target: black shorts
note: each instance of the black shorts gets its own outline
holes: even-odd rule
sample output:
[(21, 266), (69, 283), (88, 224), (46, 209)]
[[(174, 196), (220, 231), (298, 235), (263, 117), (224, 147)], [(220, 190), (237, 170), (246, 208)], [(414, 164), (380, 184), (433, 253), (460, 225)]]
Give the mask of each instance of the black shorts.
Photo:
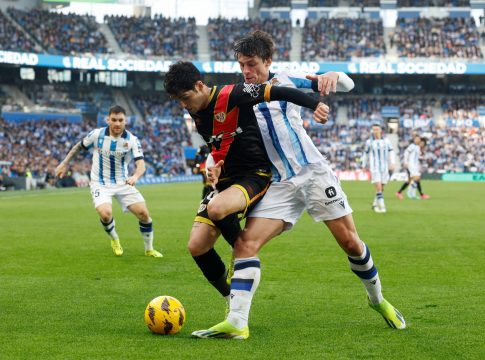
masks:
[(246, 201), (246, 206), (244, 210), (238, 214), (241, 219), (245, 217), (256, 205), (261, 200), (268, 189), (271, 182), (271, 173), (263, 172), (258, 172), (247, 175), (233, 178), (221, 179), (217, 185), (217, 191), (210, 192), (201, 202), (196, 216), (194, 221), (206, 223), (210, 225), (215, 226), (211, 219), (209, 217), (207, 211), (207, 205), (212, 198), (219, 192), (223, 191), (230, 187), (236, 187), (243, 191)]

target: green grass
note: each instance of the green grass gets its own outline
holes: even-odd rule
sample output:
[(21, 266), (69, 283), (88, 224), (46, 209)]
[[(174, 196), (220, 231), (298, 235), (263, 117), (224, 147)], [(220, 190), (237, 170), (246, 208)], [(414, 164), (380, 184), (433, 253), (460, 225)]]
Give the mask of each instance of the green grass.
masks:
[[(201, 184), (176, 184), (141, 187), (154, 220), (156, 249), (163, 249), (164, 259), (145, 258), (135, 217), (121, 214), (118, 206), (114, 205), (118, 231), (125, 251), (122, 258), (113, 257), (107, 237), (100, 226), (87, 189), (3, 193), (0, 198), (0, 359), (356, 359), (483, 359), (485, 352), (485, 273), (483, 260), (485, 253), (485, 184), (425, 182), (423, 187), (432, 196), (429, 201), (396, 200), (393, 194), (399, 184), (390, 183), (386, 198), (388, 214), (375, 214), (370, 209), (373, 189), (369, 183), (345, 182), (343, 186), (349, 197), (360, 236), (369, 246), (380, 272), (385, 295), (406, 317), (408, 329), (399, 332), (389, 329), (382, 318), (366, 305), (364, 289), (359, 280), (350, 272), (346, 258), (324, 226), (304, 215), (293, 231), (272, 240), (261, 252), (262, 281), (254, 300), (250, 321), (251, 336), (246, 342), (191, 339), (190, 332), (215, 324), (223, 319), (225, 303), (204, 279), (186, 250), (187, 239), (198, 204)], [(187, 321), (181, 333), (171, 336), (151, 335), (143, 321), (144, 308), (151, 299), (160, 295), (173, 295), (183, 302), (187, 312)], [(223, 241), (217, 247), (227, 260), (231, 254)]]

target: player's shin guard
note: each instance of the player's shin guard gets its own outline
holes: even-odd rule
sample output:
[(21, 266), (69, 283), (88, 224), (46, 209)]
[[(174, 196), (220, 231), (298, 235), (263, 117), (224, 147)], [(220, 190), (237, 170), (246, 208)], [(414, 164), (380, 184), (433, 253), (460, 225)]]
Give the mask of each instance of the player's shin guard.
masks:
[(230, 287), (226, 280), (226, 269), (224, 264), (217, 252), (212, 248), (207, 253), (197, 256), (193, 256), (193, 258), (204, 275), (209, 282), (225, 297), (229, 296), (230, 292)]
[(364, 285), (371, 303), (374, 304), (378, 304), (382, 302), (383, 298), (380, 279), (378, 273), (377, 269), (374, 265), (370, 252), (366, 244), (363, 243), (364, 247), (364, 251), (362, 255), (357, 257), (351, 256), (347, 257), (349, 261), (351, 270), (358, 276)]
[(234, 274), (231, 280), (231, 290), (230, 311), (227, 318), (227, 321), (237, 328), (242, 329), (248, 325), (248, 318), (253, 296), (259, 285), (261, 274), (259, 258), (255, 257), (249, 258), (241, 258), (235, 259), (234, 268)]
[(110, 218), (112, 219), (106, 223), (101, 220), (100, 221), (106, 233), (114, 240), (119, 240), (118, 234), (117, 233), (115, 229), (115, 222), (114, 218)]
[(153, 250), (153, 238), (154, 236), (152, 223), (152, 219), (150, 219), (148, 223), (139, 222), (139, 228), (143, 238), (145, 247), (145, 251), (152, 250)]
[(222, 235), (227, 242), (233, 247), (238, 235), (241, 230), (240, 221), (237, 214), (235, 213), (227, 216), (223, 219), (218, 221), (213, 221), (213, 222), (221, 232)]

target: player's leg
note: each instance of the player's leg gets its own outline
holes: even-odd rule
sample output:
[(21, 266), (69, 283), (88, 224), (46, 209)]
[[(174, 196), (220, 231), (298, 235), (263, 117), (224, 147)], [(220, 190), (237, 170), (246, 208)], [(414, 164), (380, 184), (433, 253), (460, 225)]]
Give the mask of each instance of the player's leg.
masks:
[(240, 233), (235, 244), (234, 251), (235, 258), (234, 269), (234, 273), (231, 279), (230, 294), (230, 310), (226, 320), (206, 330), (193, 331), (192, 336), (200, 338), (222, 338), (245, 339), (249, 336), (248, 321), (249, 313), (253, 297), (258, 287), (261, 275), (260, 262), (258, 255), (259, 250), (271, 239), (283, 231), (284, 227), (284, 222), (280, 220), (257, 218), (252, 217), (247, 220), (245, 229)]
[(95, 183), (91, 183), (91, 193), (94, 205), (100, 219), (100, 221), (106, 233), (110, 236), (111, 240), (111, 246), (113, 251), (116, 256), (121, 256), (123, 252), (118, 235), (116, 231), (116, 223), (112, 215), (112, 197), (114, 196), (113, 192), (109, 189), (100, 185)]
[(148, 209), (145, 202), (138, 202), (127, 206), (128, 210), (132, 213), (138, 218), (139, 222), (139, 229), (142, 236), (144, 242), (145, 254), (146, 256), (160, 258), (164, 256), (161, 253), (153, 248), (153, 241), (154, 237), (153, 224), (152, 218), (150, 217)]
[(373, 209), (377, 212), (382, 213), (380, 212), (385, 212), (385, 208), (383, 194), (383, 190), (382, 183), (379, 176), (379, 180), (374, 183), (375, 187), (375, 194), (376, 204), (377, 206)]
[(419, 191), (420, 197), (421, 199), (425, 200), (429, 199), (429, 195), (425, 194), (422, 190), (422, 188), (420, 180), (421, 180), (420, 177), (417, 177), (416, 182), (417, 190)]
[(197, 265), (211, 285), (229, 302), (230, 287), (227, 281), (227, 274), (226, 267), (220, 256), (214, 248), (214, 245), (220, 233), (218, 229), (211, 223), (209, 219), (204, 219), (199, 214), (193, 224), (189, 239), (188, 249)]
[(383, 298), (380, 278), (377, 269), (374, 264), (370, 251), (367, 245), (361, 241), (357, 233), (351, 213), (343, 217), (332, 220), (325, 221), (325, 223), (337, 241), (339, 245), (347, 254), (351, 270), (357, 275), (365, 287), (369, 301), (370, 306), (377, 311), (383, 316), (390, 327), (397, 329), (404, 329), (406, 325), (403, 316)]

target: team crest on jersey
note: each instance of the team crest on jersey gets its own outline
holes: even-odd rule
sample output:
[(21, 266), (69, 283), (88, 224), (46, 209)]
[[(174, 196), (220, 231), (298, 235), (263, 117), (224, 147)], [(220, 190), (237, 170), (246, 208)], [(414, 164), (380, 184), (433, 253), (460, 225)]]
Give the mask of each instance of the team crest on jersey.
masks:
[(214, 116), (215, 120), (221, 123), (223, 123), (225, 121), (226, 117), (226, 113), (222, 112), (218, 113), (217, 112)]
[(275, 77), (273, 77), (270, 81), (271, 85), (279, 85), (281, 84), (279, 80)]
[(123, 148), (126, 149), (128, 149), (129, 145), (129, 143), (128, 142), (124, 142), (123, 144)]

